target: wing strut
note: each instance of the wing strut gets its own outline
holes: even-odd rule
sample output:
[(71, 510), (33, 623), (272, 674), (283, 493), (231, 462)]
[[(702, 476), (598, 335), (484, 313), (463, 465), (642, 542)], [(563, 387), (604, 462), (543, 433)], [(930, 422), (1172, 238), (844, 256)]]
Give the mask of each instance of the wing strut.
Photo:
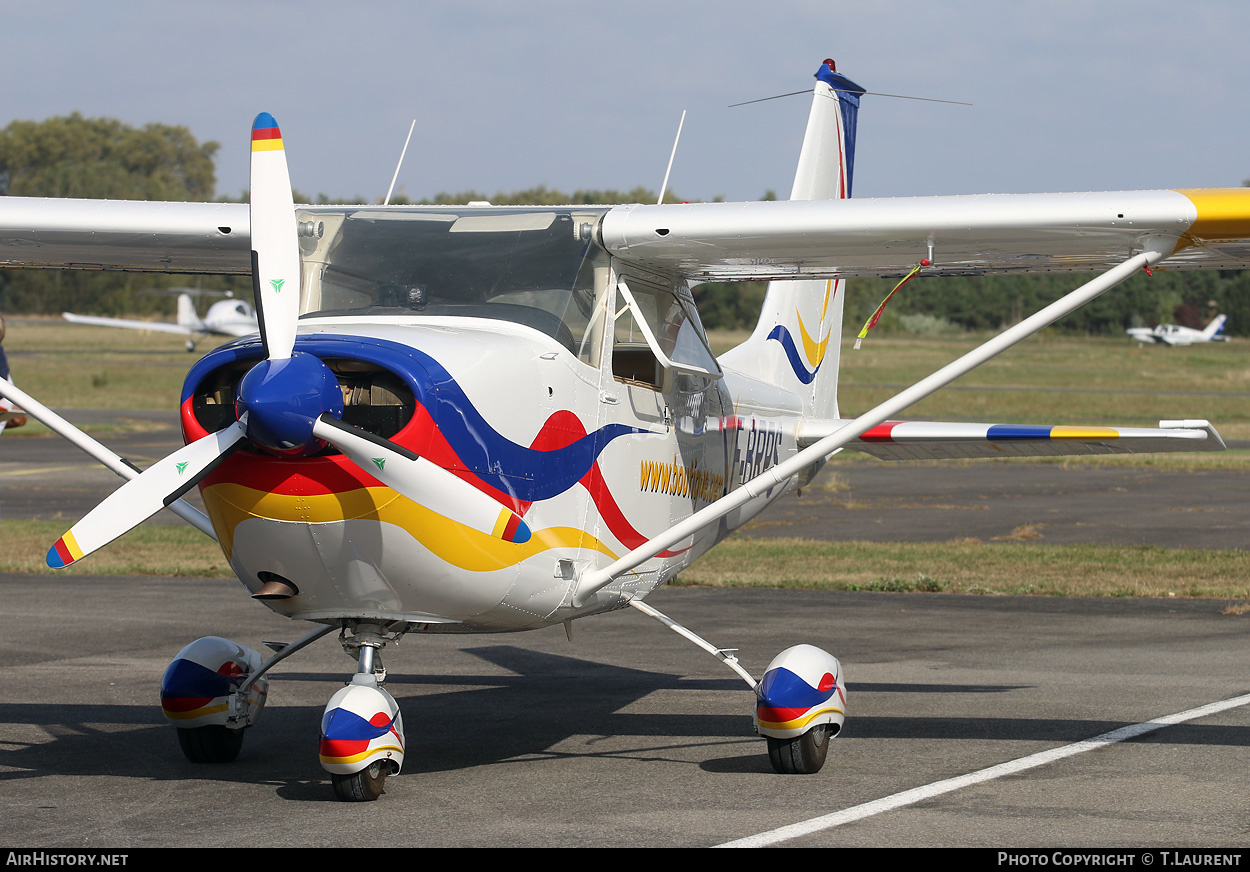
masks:
[[(131, 480), (139, 476), (140, 470), (128, 461), (79, 429), (29, 395), (6, 380), (0, 379), (0, 396), (12, 401), (20, 408), (38, 420), (54, 432), (68, 440), (87, 454), (124, 479)], [(216, 541), (217, 536), (206, 514), (178, 498), (167, 505), (169, 509)]]
[(1153, 237), (1142, 241), (1143, 250), (996, 336), (783, 462), (742, 484), (734, 491), (703, 508), (604, 568), (582, 573), (575, 585), (572, 602), (579, 609), (598, 591), (609, 585), (616, 577), (634, 568), (787, 480), (927, 396), (1129, 278), (1145, 267), (1151, 267), (1171, 254), (1177, 242), (1175, 238)]

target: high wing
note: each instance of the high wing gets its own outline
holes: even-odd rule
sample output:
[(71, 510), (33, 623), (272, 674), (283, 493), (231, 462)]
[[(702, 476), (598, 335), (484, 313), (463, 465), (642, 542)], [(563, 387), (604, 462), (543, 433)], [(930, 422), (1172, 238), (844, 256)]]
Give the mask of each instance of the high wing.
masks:
[(963, 275), (993, 272), (1100, 271), (1122, 262), (1153, 236), (1176, 240), (1176, 251), (1165, 263), (1172, 268), (1225, 269), (1250, 267), (1250, 189), (1212, 189), (1206, 190), (967, 196), (625, 206), (612, 209), (603, 220), (601, 240), (622, 261), (663, 273), (714, 281), (828, 277), (842, 278), (902, 275), (928, 259), (924, 275)]
[[(848, 444), (846, 448), (869, 454), (883, 460), (903, 460), (1150, 453), (1208, 451), (1225, 451), (1225, 444), (1210, 422), (1203, 420), (1162, 420), (1158, 429), (1093, 426), (996, 424), (911, 421), (888, 421), (869, 430)], [(808, 420), (802, 422), (798, 435), (799, 446), (808, 447), (852, 422), (848, 420)]]
[(200, 334), (205, 332), (169, 322), (111, 318), (107, 317), (78, 315), (73, 313), (65, 312), (62, 318), (72, 323), (140, 330), (146, 330), (184, 335)]
[[(996, 272), (1100, 271), (1122, 262), (1148, 240), (1163, 238), (1177, 244), (1166, 265), (1173, 268), (1226, 269), (1250, 267), (1250, 188), (1053, 194), (997, 195), (617, 206), (608, 211), (597, 231), (599, 239), (622, 263), (695, 281), (903, 275), (927, 258), (926, 275), (962, 275)], [(246, 204), (160, 203), (0, 197), (0, 267), (39, 267), (231, 274), (249, 274), (250, 228)]]
[(0, 267), (146, 271), (185, 274), (250, 274), (250, 222), (247, 204), (192, 203), (29, 198), (0, 196)]

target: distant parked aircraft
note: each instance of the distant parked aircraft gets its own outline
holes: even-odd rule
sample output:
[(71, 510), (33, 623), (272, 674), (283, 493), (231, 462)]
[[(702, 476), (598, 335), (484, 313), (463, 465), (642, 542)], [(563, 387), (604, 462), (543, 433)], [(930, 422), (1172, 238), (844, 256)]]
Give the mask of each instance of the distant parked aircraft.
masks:
[(1222, 333), (1228, 316), (1220, 313), (1203, 331), (1174, 324), (1162, 324), (1152, 328), (1130, 328), (1126, 332), (1141, 344), (1149, 343), (1164, 344), (1172, 346), (1180, 346), (1217, 341), (1226, 342), (1230, 338)]
[[(248, 303), (233, 299), (223, 300), (213, 304), (203, 319), (198, 318), (190, 292), (183, 292), (178, 295), (178, 312), (177, 323), (161, 322), (78, 315), (66, 312), (62, 317), (73, 323), (173, 333), (202, 337), (210, 334), (237, 337), (259, 333), (257, 317)], [(196, 339), (188, 339), (186, 345), (188, 351), (194, 351)]]

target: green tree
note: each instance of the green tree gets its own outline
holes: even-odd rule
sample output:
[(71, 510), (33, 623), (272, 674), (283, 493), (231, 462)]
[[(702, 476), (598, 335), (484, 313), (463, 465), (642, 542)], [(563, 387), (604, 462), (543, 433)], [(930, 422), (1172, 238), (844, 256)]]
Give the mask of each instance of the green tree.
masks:
[[(211, 201), (216, 187), (214, 158), (219, 146), (216, 142), (199, 143), (187, 128), (154, 123), (136, 128), (110, 118), (86, 118), (77, 113), (41, 121), (14, 121), (0, 132), (0, 193), (15, 196), (181, 201)], [(137, 293), (151, 288), (194, 283), (177, 277), (66, 271), (19, 270), (0, 273), (0, 310), (39, 313), (55, 313), (66, 310), (119, 314), (127, 312), (172, 311), (173, 302), (167, 298)]]
[(152, 124), (136, 129), (115, 119), (101, 118), (88, 119), (76, 113), (43, 121), (13, 121), (0, 134), (0, 192), (18, 196), (162, 200), (209, 200), (214, 196), (216, 183), (213, 159), (219, 147), (217, 142), (198, 143), (187, 127)]

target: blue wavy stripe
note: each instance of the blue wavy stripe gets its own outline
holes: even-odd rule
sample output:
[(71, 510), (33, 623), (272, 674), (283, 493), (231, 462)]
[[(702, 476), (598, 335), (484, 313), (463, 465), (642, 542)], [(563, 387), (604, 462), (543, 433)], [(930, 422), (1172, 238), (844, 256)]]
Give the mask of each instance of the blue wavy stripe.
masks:
[(788, 330), (783, 325), (777, 325), (766, 338), (777, 341), (783, 346), (795, 375), (804, 385), (811, 384), (820, 368), (819, 364), (814, 371), (809, 372), (803, 363), (795, 343)]
[[(507, 439), (487, 422), (458, 383), (436, 359), (412, 347), (380, 339), (336, 335), (297, 338), (295, 348), (323, 359), (333, 357), (355, 359), (374, 363), (404, 378), (417, 400), (425, 407), (435, 424), (465, 466), (489, 485), (521, 501), (533, 502), (554, 497), (574, 486), (589, 471), (608, 444), (622, 435), (646, 433), (650, 431), (621, 424), (609, 424), (558, 450), (535, 450)], [(183, 389), (184, 402), (210, 372), (227, 363), (260, 356), (262, 349), (257, 340), (242, 340), (218, 348), (197, 363), (189, 373)], [(499, 390), (519, 390), (502, 379)]]
[(182, 658), (171, 663), (163, 676), (161, 690), (161, 698), (215, 698), (229, 694), (232, 683), (244, 679), (224, 676), (197, 663)]
[[(500, 490), (524, 501), (536, 501), (553, 497), (571, 488), (587, 473), (610, 442), (623, 435), (647, 433), (649, 431), (620, 424), (609, 424), (580, 438), (566, 447), (553, 450), (538, 450), (513, 442), (500, 434), (484, 419), (460, 386), (436, 360), (414, 349), (412, 356), (420, 362), (428, 378), (419, 396), (442, 434), (465, 465), (486, 482)], [(436, 400), (432, 406), (428, 401), (432, 396)]]
[(768, 672), (761, 681), (758, 693), (759, 699), (762, 704), (771, 708), (792, 709), (806, 709), (824, 703), (836, 693), (836, 685), (828, 691), (822, 691), (813, 687), (796, 674), (785, 668), (779, 667)]
[(390, 718), (383, 726), (374, 725), (360, 716), (345, 709), (337, 708), (323, 715), (321, 730), (322, 738), (339, 741), (370, 741), (384, 735), (390, 731), (395, 718)]

